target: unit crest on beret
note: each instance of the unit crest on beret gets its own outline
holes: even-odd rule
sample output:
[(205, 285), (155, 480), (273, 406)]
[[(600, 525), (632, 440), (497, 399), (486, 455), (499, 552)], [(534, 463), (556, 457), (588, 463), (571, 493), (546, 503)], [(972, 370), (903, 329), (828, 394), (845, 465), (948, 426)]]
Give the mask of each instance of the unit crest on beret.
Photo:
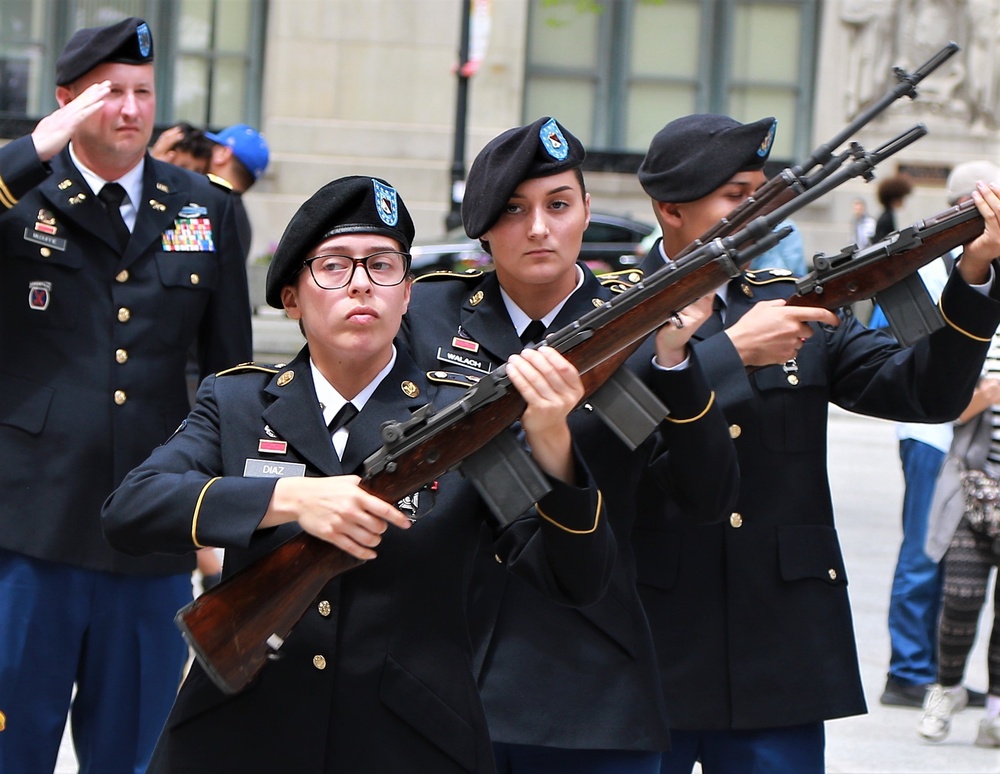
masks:
[(436, 271), (421, 275), (415, 278), (413, 282), (437, 281), (449, 279), (479, 280), (485, 273), (482, 269), (470, 268), (459, 272), (444, 270)]
[(776, 282), (794, 282), (798, 279), (790, 270), (782, 268), (764, 268), (745, 272), (745, 277), (747, 282), (754, 285), (764, 285)]
[(260, 373), (275, 374), (286, 364), (263, 365), (253, 362), (245, 362), (216, 373), (217, 378), (218, 377), (249, 373)]

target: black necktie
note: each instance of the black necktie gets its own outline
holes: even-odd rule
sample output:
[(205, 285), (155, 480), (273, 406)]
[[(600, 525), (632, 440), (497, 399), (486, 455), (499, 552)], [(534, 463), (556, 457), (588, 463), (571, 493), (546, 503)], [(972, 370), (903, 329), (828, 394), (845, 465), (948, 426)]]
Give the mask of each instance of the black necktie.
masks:
[(520, 340), (523, 346), (536, 343), (541, 340), (544, 336), (546, 328), (545, 324), (539, 320), (532, 320), (520, 336)]
[(125, 189), (118, 183), (106, 183), (98, 194), (99, 199), (105, 207), (111, 222), (113, 231), (121, 249), (124, 250), (130, 237), (130, 233), (121, 214), (120, 206), (125, 196)]
[(328, 427), (331, 436), (338, 430), (348, 425), (359, 412), (352, 402), (346, 402), (329, 422)]
[[(333, 438), (337, 431), (347, 426), (358, 414), (358, 409), (350, 402), (346, 402), (329, 423), (328, 428), (330, 434), (331, 442), (333, 442)], [(346, 447), (346, 441), (340, 448), (334, 443), (334, 450), (338, 457), (341, 458)]]

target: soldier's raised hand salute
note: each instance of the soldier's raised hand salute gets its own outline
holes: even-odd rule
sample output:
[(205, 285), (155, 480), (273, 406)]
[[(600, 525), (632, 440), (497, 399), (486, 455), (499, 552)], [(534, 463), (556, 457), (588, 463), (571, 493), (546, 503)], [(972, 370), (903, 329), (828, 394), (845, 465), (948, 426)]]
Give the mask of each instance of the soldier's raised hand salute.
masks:
[(66, 146), (74, 133), (81, 124), (103, 106), (103, 100), (110, 93), (111, 83), (108, 79), (91, 85), (76, 98), (62, 106), (39, 122), (31, 134), (35, 149), (41, 161), (45, 162), (50, 160)]

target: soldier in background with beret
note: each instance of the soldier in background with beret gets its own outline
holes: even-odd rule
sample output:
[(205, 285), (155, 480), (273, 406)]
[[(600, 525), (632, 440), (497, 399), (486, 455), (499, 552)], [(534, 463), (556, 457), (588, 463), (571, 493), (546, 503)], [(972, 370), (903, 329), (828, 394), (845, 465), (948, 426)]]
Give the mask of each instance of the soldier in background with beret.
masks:
[(176, 772), (491, 772), (493, 765), (488, 729), (472, 671), (467, 616), (469, 574), (484, 522), (490, 526), (492, 552), (509, 558), (509, 568), (562, 604), (587, 604), (604, 592), (614, 557), (614, 542), (598, 491), (572, 444), (565, 418), (584, 394), (578, 372), (552, 348), (511, 358), (506, 371), (528, 404), (522, 422), (552, 491), (504, 532), (498, 529), (472, 485), (455, 471), (437, 480), (434, 494), (421, 490), (406, 509), (415, 521), (358, 486), (365, 459), (382, 446), (381, 427), (386, 420), (404, 421), (431, 399), (441, 408), (461, 391), (430, 383), (394, 339), (410, 298), (409, 255), (414, 226), (401, 196), (384, 180), (360, 176), (331, 181), (305, 202), (289, 223), (268, 269), (267, 301), (298, 321), (308, 343), (288, 366), (242, 366), (204, 380), (194, 410), (174, 436), (128, 476), (104, 508), (104, 525), (111, 543), (129, 552), (186, 553), (206, 544), (226, 548), (226, 576), (303, 530), (366, 562), (331, 580), (257, 679), (238, 695), (225, 695), (196, 662), (184, 683), (148, 770), (165, 774)]
[(246, 270), (238, 245), (230, 197), (213, 188), (205, 177), (147, 157), (155, 110), (152, 34), (143, 20), (130, 17), (107, 27), (80, 29), (69, 39), (56, 64), (58, 110), (40, 121), (32, 133), (0, 148), (0, 406), (0, 500), (0, 771), (41, 773), (53, 770), (72, 697), (72, 730), (81, 772), (108, 774), (143, 771), (173, 699), (187, 658), (187, 647), (172, 621), (177, 608), (191, 600), (193, 557), (132, 557), (111, 549), (102, 536), (99, 516), (102, 502), (127, 473), (169, 435), (189, 410), (184, 361), (194, 349), (202, 376), (250, 358), (252, 351)]
[[(651, 637), (636, 589), (630, 535), (635, 512), (653, 501), (659, 515), (665, 506), (678, 517), (701, 521), (717, 519), (729, 512), (737, 474), (726, 425), (687, 345), (691, 334), (710, 312), (705, 304), (693, 306), (646, 341), (625, 365), (653, 389), (670, 413), (646, 442), (633, 452), (588, 406), (569, 417), (573, 435), (601, 488), (619, 549), (609, 590), (599, 602), (575, 609), (555, 604), (503, 569), (506, 558), (485, 547), (479, 558), (472, 619), (480, 666), (479, 680), (500, 772), (589, 773), (657, 772), (660, 752), (669, 744)], [(621, 288), (640, 279), (637, 271), (598, 279), (578, 258), (591, 209), (581, 170), (585, 154), (581, 142), (553, 118), (545, 117), (494, 137), (478, 154), (467, 177), (462, 214), (467, 235), (480, 239), (493, 258), (495, 272), (433, 275), (418, 279), (404, 326), (413, 355), (431, 378), (475, 381), (531, 341), (540, 341), (543, 329), (558, 330), (615, 297)], [(637, 479), (647, 470), (646, 489), (637, 493)]]
[[(974, 197), (987, 225), (984, 234), (969, 244), (940, 301), (948, 324), (910, 349), (902, 350), (890, 336), (822, 309), (784, 305), (796, 287), (789, 271), (745, 272), (717, 290), (717, 313), (695, 334), (694, 349), (726, 413), (739, 456), (741, 489), (736, 509), (726, 523), (701, 526), (676, 521), (666, 529), (636, 531), (640, 591), (655, 636), (672, 736), (672, 751), (663, 756), (662, 773), (689, 772), (699, 759), (705, 774), (756, 772), (824, 772), (824, 719), (865, 713), (843, 560), (835, 529), (827, 470), (827, 417), (829, 401), (851, 411), (891, 419), (931, 422), (955, 418), (967, 403), (1000, 316), (1000, 295), (992, 262), (1000, 253), (1000, 187), (980, 185)], [(685, 116), (666, 125), (653, 139), (638, 174), (664, 232), (641, 266), (654, 272), (727, 215), (765, 181), (762, 165), (769, 154), (775, 122), (770, 118), (744, 125), (724, 115)]]

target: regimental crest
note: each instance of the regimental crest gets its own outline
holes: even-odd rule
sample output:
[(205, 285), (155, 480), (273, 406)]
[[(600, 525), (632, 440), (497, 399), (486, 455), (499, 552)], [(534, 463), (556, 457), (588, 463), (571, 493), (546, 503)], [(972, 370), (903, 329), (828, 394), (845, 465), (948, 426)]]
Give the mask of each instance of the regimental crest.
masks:
[(548, 154), (557, 160), (562, 161), (568, 156), (569, 150), (569, 146), (555, 119), (551, 118), (539, 129), (539, 137), (544, 147)]
[(144, 22), (137, 27), (136, 32), (138, 40), (138, 44), (140, 53), (143, 57), (147, 57), (150, 55), (152, 44), (151, 34), (148, 25)]
[(767, 156), (771, 149), (775, 136), (777, 120), (774, 120), (771, 125), (767, 133), (763, 139), (757, 151), (757, 155), (762, 158)]
[(398, 207), (397, 194), (395, 189), (376, 180), (373, 180), (374, 192), (376, 209), (381, 220), (387, 225), (393, 227), (397, 225), (398, 219)]
[(43, 311), (49, 307), (52, 283), (47, 281), (33, 281), (29, 283), (29, 291), (28, 300), (29, 306), (32, 310)]

